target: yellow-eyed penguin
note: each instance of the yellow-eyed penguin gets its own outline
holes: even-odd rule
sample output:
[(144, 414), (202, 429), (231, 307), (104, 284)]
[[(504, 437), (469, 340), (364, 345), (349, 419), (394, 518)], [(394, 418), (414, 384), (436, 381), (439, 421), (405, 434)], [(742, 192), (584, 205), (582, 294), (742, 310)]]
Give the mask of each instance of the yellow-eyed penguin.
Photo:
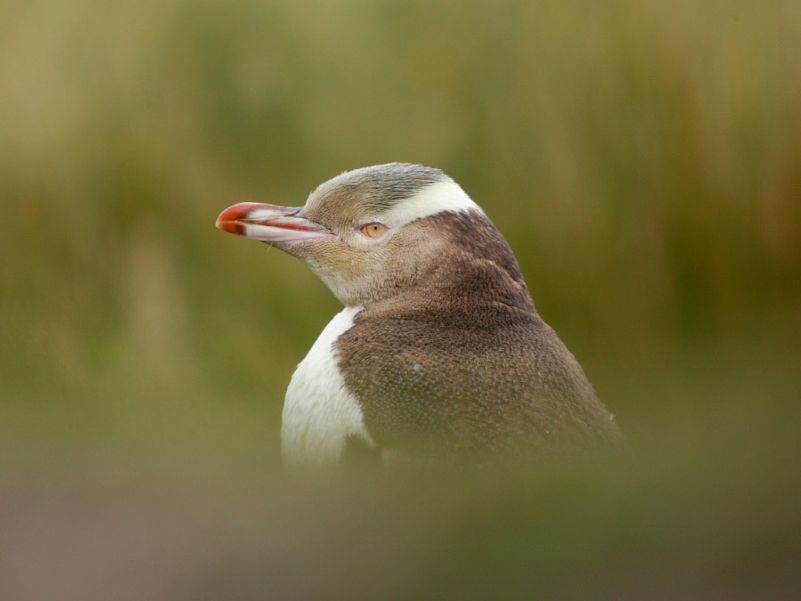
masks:
[(303, 208), (243, 202), (224, 210), (216, 220), (218, 229), (273, 245), (305, 262), (346, 307), (327, 325), (293, 375), (286, 394), (281, 432), (283, 460), (292, 468), (338, 464), (354, 450), (369, 448), (384, 456), (436, 462), (481, 461), (498, 456), (523, 456), (533, 450), (620, 442), (621, 434), (611, 415), (599, 401), (577, 361), (537, 313), (509, 245), (478, 205), (442, 170), (417, 164), (392, 163), (347, 171), (314, 189)]

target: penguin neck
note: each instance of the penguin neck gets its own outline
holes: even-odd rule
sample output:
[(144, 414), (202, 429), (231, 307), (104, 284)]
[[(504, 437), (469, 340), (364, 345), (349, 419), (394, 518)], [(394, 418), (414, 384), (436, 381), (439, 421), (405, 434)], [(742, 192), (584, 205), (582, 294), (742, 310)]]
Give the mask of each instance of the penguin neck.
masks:
[(478, 211), (440, 213), (426, 218), (428, 227), (446, 236), (446, 243), (438, 257), (415, 280), (413, 284), (398, 291), (395, 295), (366, 305), (376, 311), (390, 310), (394, 313), (405, 311), (413, 312), (428, 311), (439, 313), (451, 311), (461, 312), (504, 311), (530, 315), (536, 314), (534, 305), (515, 258), (507, 242), (487, 217)]
[(419, 300), (428, 305), (435, 303), (441, 307), (478, 310), (482, 307), (502, 305), (512, 309), (529, 313), (534, 313), (534, 305), (528, 290), (522, 277), (517, 277), (519, 272), (508, 270), (504, 264), (498, 261), (490, 255), (478, 256), (466, 253), (452, 256), (446, 260), (412, 292)]

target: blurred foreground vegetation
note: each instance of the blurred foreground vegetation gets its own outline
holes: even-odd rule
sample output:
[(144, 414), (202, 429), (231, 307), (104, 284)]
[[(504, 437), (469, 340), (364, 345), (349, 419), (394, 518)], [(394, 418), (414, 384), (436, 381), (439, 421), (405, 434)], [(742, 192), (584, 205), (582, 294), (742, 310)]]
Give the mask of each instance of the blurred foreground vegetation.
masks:
[[(43, 0), (0, 4), (0, 195), (6, 227), (0, 242), (0, 560), (1, 598), (110, 598), (107, 587), (134, 581), (129, 598), (227, 598), (267, 591), (279, 597), (322, 597), (340, 588), (354, 598), (527, 598), (536, 587), (549, 598), (784, 598), (798, 589), (801, 360), (801, 5), (797, 2), (612, 0), (605, 2), (259, 2)], [(293, 369), (338, 305), (322, 284), (289, 257), (213, 230), (214, 217), (225, 205), (247, 199), (299, 205), (314, 186), (345, 169), (394, 160), (420, 162), (443, 167), (486, 209), (514, 248), (540, 311), (573, 351), (635, 445), (636, 465), (615, 461), (557, 468), (541, 465), (516, 478), (386, 479), (300, 489), (282, 479), (277, 468), (277, 437), (283, 392)]]

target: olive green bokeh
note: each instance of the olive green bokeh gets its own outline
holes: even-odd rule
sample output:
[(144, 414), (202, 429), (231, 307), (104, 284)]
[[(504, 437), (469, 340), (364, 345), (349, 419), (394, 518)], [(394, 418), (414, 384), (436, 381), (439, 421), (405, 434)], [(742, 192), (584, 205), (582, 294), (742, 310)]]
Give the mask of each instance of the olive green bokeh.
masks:
[[(291, 372), (338, 305), (322, 284), (289, 256), (219, 233), (212, 225), (219, 210), (241, 199), (301, 205), (312, 187), (345, 169), (395, 160), (434, 164), (452, 175), (493, 219), (512, 245), (541, 314), (564, 338), (633, 442), (639, 467), (594, 466), (557, 473), (542, 466), (508, 485), (455, 482), (438, 492), (453, 503), (440, 533), (405, 527), (414, 514), (393, 496), (401, 520), (370, 513), (367, 522), (398, 545), (387, 561), (407, 562), (404, 570), (383, 569), (362, 594), (393, 582), (403, 599), (471, 592), (521, 597), (533, 562), (543, 590), (577, 599), (616, 590), (614, 579), (630, 577), (621, 598), (673, 598), (667, 583), (735, 598), (790, 590), (788, 564), (796, 545), (801, 377), (801, 4), (794, 2), (655, 0), (450, 2), (129, 0), (113, 2), (43, 0), (0, 5), (0, 198), (5, 226), (0, 242), (0, 475), (10, 491), (40, 491), (41, 481), (77, 490), (79, 500), (97, 490), (145, 488), (144, 515), (171, 516), (172, 503), (151, 501), (163, 487), (206, 500), (213, 516), (230, 508), (277, 546), (244, 546), (258, 556), (279, 548), (290, 569), (308, 568), (305, 595), (343, 583), (328, 572), (319, 549), (305, 565), (288, 524), (322, 532), (327, 545), (342, 545), (365, 509), (392, 496), (360, 483), (366, 498), (335, 486), (319, 496), (321, 504), (349, 506), (321, 514), (298, 507), (276, 469), (280, 402)], [(258, 569), (233, 553), (202, 587), (209, 599), (259, 589)], [(447, 556), (446, 574), (473, 574), (450, 589), (430, 563)], [(407, 501), (434, 522), (443, 506), (422, 508), (419, 489)], [(378, 541), (355, 537), (352, 565)], [(573, 581), (569, 565), (588, 565), (594, 581)], [(503, 581), (483, 592), (479, 566)], [(239, 539), (228, 531), (226, 549), (239, 549)], [(220, 486), (232, 489), (230, 503), (216, 494)], [(13, 508), (1, 507), (0, 518), (15, 521)], [(541, 542), (531, 548), (514, 531)], [(283, 498), (261, 505), (253, 496)], [(187, 517), (177, 529), (197, 526)]]

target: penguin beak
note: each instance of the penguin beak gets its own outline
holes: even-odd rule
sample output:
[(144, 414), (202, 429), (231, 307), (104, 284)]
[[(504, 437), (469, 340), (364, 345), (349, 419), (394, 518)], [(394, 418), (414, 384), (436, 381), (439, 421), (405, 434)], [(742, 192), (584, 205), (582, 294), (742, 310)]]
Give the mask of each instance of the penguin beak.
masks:
[(301, 211), (301, 207), (285, 207), (276, 205), (247, 202), (243, 202), (229, 207), (220, 213), (215, 224), (217, 228), (229, 233), (268, 243), (281, 243), (302, 241), (333, 236), (332, 232), (314, 222), (296, 215)]

